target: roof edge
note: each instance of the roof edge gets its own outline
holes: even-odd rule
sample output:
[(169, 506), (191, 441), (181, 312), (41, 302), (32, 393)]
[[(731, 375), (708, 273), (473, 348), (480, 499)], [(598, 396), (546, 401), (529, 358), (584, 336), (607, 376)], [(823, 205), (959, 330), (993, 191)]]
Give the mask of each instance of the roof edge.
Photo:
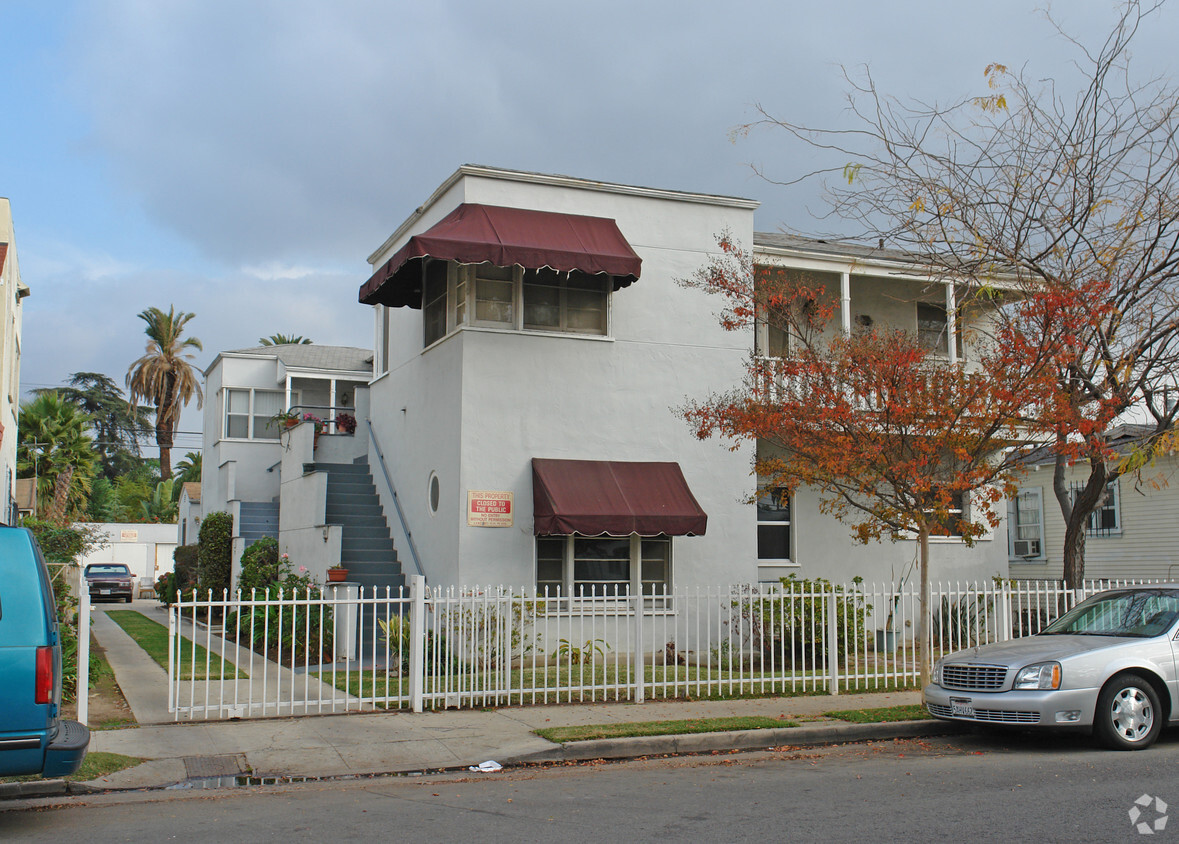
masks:
[(379, 247), (371, 253), (367, 260), (374, 269), (380, 257), (397, 243), (408, 230), (448, 191), (463, 177), (472, 176), (543, 185), (650, 198), (689, 201), (694, 203), (755, 210), (762, 204), (758, 200), (720, 195), (628, 185), (554, 174), (546, 174), (465, 163), (459, 167), (428, 197), (426, 201), (411, 213)]

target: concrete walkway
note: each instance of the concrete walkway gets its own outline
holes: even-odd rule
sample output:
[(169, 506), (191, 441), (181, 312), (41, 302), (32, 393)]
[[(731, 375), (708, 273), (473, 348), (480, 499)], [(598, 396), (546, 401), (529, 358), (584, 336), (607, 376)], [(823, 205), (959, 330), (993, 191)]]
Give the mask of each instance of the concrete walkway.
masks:
[[(506, 765), (581, 759), (630, 758), (643, 755), (808, 745), (953, 732), (959, 728), (942, 722), (919, 721), (858, 725), (823, 717), (831, 710), (871, 708), (920, 703), (919, 692), (903, 692), (758, 698), (717, 701), (651, 701), (643, 703), (595, 703), (508, 707), (492, 710), (453, 710), (421, 713), (379, 712), (230, 721), (168, 722), (165, 674), (100, 610), (94, 611), (94, 628), (141, 727), (92, 732), (90, 749), (145, 758), (145, 763), (86, 784), (98, 788), (157, 788), (190, 780), (247, 774), (257, 777), (323, 777), (463, 769), (491, 759)], [(800, 722), (800, 727), (592, 741), (555, 744), (534, 735), (533, 730), (544, 727), (709, 718), (729, 716), (764, 716)], [(14, 786), (0, 785), (0, 799), (62, 792), (67, 788), (60, 780)]]

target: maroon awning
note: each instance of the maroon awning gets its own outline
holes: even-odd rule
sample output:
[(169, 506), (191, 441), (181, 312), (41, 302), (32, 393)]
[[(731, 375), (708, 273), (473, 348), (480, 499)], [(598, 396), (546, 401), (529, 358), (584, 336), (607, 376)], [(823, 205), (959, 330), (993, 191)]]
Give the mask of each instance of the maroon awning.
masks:
[(368, 279), (360, 289), (360, 303), (420, 308), (422, 283), (420, 266), (423, 259), (429, 257), (471, 264), (487, 262), (500, 267), (519, 265), (527, 269), (550, 268), (565, 272), (577, 270), (590, 274), (606, 273), (613, 277), (613, 289), (617, 290), (634, 282), (640, 275), (641, 259), (630, 246), (612, 219), (524, 209), (464, 203), (423, 234), (414, 236)]
[(708, 518), (690, 491), (679, 465), (673, 462), (624, 462), (533, 458), (534, 535), (597, 535), (626, 536), (635, 533), (645, 536), (666, 535), (704, 535)]

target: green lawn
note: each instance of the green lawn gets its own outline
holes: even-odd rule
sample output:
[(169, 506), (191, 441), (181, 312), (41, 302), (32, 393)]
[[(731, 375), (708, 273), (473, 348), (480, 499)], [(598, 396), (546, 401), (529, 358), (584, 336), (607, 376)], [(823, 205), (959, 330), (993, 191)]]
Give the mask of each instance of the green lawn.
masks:
[[(142, 758), (126, 756), (119, 754), (107, 752), (88, 752), (77, 773), (65, 778), (72, 781), (86, 782), (139, 764), (144, 761)], [(0, 777), (0, 782), (28, 782), (43, 779), (35, 774), (26, 776)]]
[[(590, 666), (565, 664), (465, 675), (463, 687), (446, 689), (463, 695), (463, 705), (496, 705), (628, 700), (632, 669), (627, 665)], [(648, 666), (645, 670), (646, 683), (645, 696), (649, 699), (719, 700), (769, 696), (788, 696), (826, 694), (826, 689), (811, 676), (797, 675), (791, 678), (764, 681), (749, 673), (694, 666)], [(321, 681), (366, 700), (406, 696), (409, 692), (408, 678), (391, 669), (387, 675), (382, 671), (346, 672), (323, 672), (317, 675)], [(845, 693), (894, 691), (908, 687), (884, 682), (862, 686), (840, 683), (840, 691)], [(531, 688), (558, 688), (562, 691), (532, 692)], [(432, 692), (427, 683), (427, 696)]]
[(730, 731), (797, 727), (799, 723), (789, 720), (760, 716), (734, 716), (728, 717), (589, 725), (536, 729), (535, 734), (550, 741), (561, 743), (599, 739), (661, 735), (674, 735), (721, 731)]
[(913, 720), (927, 720), (932, 717), (923, 705), (902, 705), (898, 706), (870, 709), (859, 709), (824, 712), (827, 717), (857, 723), (874, 723)]
[[(158, 664), (167, 671), (168, 665), (168, 631), (166, 627), (136, 611), (130, 610), (108, 610), (107, 615), (136, 641), (139, 646)], [(220, 656), (209, 654), (203, 646), (195, 645), (195, 652), (192, 641), (182, 638), (176, 676), (182, 680), (233, 679), (246, 679), (248, 675)]]

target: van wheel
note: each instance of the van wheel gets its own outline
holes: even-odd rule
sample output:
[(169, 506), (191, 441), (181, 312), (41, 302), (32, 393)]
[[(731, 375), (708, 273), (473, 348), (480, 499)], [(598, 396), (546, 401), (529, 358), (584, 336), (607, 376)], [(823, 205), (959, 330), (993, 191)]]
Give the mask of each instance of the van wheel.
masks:
[(1162, 729), (1161, 709), (1158, 697), (1152, 685), (1140, 676), (1130, 673), (1121, 673), (1110, 679), (1101, 691), (1097, 703), (1094, 721), (1094, 733), (1102, 744), (1112, 749), (1133, 750), (1145, 749), (1154, 743)]
[(133, 597), (134, 596), (127, 596), (124, 598), (124, 602), (129, 604), (132, 603)]

